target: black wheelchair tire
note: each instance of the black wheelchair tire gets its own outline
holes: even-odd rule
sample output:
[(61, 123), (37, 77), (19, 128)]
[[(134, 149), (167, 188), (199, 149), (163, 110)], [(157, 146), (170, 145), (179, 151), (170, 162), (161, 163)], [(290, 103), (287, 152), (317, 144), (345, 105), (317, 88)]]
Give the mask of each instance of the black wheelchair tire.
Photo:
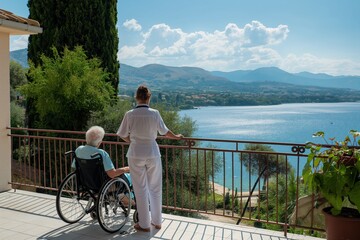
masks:
[[(79, 202), (77, 194), (77, 189), (69, 189), (72, 191), (69, 191), (68, 186), (69, 188), (69, 184), (73, 184), (76, 183), (76, 176), (75, 172), (71, 172), (73, 173), (68, 174), (62, 182), (59, 187), (56, 198), (56, 209), (59, 216), (64, 222), (72, 224), (77, 222), (83, 218), (85, 216), (86, 212), (85, 210), (87, 206), (84, 208), (80, 202)], [(63, 209), (62, 203), (66, 200), (70, 200), (68, 199), (72, 199), (74, 204), (78, 205), (79, 212), (74, 215), (73, 213), (71, 214), (72, 218), (69, 218), (64, 210), (69, 208), (70, 207), (64, 208)], [(69, 202), (71, 201), (66, 201), (70, 204), (73, 204)], [(66, 197), (64, 196), (67, 195)]]

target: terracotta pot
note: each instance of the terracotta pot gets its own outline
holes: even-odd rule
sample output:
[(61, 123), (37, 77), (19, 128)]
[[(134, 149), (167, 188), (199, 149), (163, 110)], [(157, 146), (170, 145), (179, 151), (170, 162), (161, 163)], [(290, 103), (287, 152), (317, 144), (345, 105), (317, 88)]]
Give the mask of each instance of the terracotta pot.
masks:
[(342, 163), (346, 166), (355, 166), (355, 165), (357, 161), (357, 160), (353, 155), (349, 156), (347, 155), (343, 155), (342, 157), (341, 155), (340, 162)]
[(335, 216), (331, 214), (331, 207), (323, 208), (323, 212), (325, 216), (325, 227), (327, 236), (327, 240), (359, 240), (360, 238), (360, 218), (354, 217)]

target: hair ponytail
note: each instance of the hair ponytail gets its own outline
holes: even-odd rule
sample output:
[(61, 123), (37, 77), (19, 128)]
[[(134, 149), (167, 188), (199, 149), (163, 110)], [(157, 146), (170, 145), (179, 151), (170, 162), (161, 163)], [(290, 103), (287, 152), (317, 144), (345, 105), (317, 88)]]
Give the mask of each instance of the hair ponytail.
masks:
[(141, 101), (145, 101), (149, 99), (151, 95), (151, 93), (149, 89), (145, 86), (144, 85), (140, 85), (137, 90), (136, 95), (137, 96), (135, 96), (137, 100)]

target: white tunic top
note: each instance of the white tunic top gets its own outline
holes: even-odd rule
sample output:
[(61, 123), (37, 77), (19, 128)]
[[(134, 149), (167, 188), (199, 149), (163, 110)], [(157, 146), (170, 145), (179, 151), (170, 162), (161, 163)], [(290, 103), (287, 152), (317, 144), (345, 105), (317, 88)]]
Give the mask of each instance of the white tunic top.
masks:
[(146, 105), (140, 105), (136, 108), (131, 110), (126, 113), (122, 122), (116, 134), (122, 138), (130, 137), (130, 146), (126, 156), (129, 158), (155, 158), (160, 157), (160, 153), (158, 145), (156, 141), (157, 136), (158, 132), (161, 135), (165, 135), (169, 130), (166, 126), (158, 110), (150, 108)]

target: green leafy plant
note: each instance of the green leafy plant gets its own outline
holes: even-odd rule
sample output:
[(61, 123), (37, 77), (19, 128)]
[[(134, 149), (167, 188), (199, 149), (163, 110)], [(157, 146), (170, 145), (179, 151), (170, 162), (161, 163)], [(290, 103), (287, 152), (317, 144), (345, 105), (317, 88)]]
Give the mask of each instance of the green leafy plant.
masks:
[(27, 99), (32, 101), (39, 116), (36, 127), (41, 128), (68, 130), (84, 130), (92, 112), (101, 110), (111, 103), (114, 90), (107, 81), (109, 74), (100, 67), (101, 62), (96, 58), (88, 59), (85, 52), (80, 45), (73, 50), (65, 48), (63, 53), (59, 53), (56, 48), (53, 48), (53, 57), (42, 55), (42, 65), (36, 65), (31, 62), (28, 76), (33, 80), (17, 88)]
[(313, 134), (313, 137), (322, 137), (325, 141), (326, 145), (317, 144), (310, 142), (305, 146), (310, 150), (303, 172), (304, 183), (319, 196), (323, 197), (332, 206), (331, 213), (334, 215), (344, 214), (345, 207), (348, 207), (346, 203), (350, 202), (353, 208), (352, 212), (360, 216), (360, 148), (359, 150), (360, 141), (356, 138), (360, 136), (360, 132), (351, 129), (350, 134), (353, 137), (346, 136), (343, 141), (335, 141), (335, 138), (330, 138), (331, 144), (327, 142), (324, 132), (317, 132)]

